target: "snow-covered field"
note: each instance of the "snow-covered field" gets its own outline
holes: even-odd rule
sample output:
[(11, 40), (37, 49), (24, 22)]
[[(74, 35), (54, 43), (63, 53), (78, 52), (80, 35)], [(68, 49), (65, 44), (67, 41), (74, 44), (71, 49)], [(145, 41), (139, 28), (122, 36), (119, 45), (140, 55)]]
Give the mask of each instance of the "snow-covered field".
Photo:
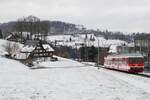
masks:
[(0, 57), (0, 100), (150, 100), (150, 79), (146, 78), (143, 78), (139, 76), (128, 75), (128, 74), (118, 72), (104, 69), (101, 69), (97, 70), (97, 68), (92, 66), (88, 66), (81, 64), (81, 63), (66, 59), (60, 58), (59, 57), (59, 61), (55, 62), (50, 62), (40, 63), (44, 66), (49, 68), (33, 69), (31, 69), (17, 61), (12, 60)]
[[(87, 62), (82, 63), (67, 59), (59, 57), (58, 56), (58, 61), (54, 62), (50, 61), (41, 62), (34, 66), (33, 69), (28, 67), (17, 61), (5, 58), (1, 56), (0, 57), (0, 100), (150, 100), (150, 79), (119, 72), (105, 69), (102, 68), (98, 70), (96, 67), (90, 66), (95, 64), (94, 63), (86, 64)], [(0, 55), (5, 55), (3, 54), (7, 53), (4, 48), (7, 42), (8, 41), (2, 40), (0, 40)]]

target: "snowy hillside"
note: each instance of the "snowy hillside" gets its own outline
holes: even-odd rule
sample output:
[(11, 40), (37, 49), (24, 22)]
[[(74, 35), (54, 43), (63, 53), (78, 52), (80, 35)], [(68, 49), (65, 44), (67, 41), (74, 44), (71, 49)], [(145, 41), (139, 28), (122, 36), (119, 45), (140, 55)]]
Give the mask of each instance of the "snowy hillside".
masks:
[[(87, 36), (82, 34), (77, 34), (75, 35), (52, 35), (48, 37), (48, 41), (50, 42), (57, 43), (57, 45), (69, 46), (76, 47), (81, 47), (81, 44), (85, 44), (85, 42), (87, 46), (91, 46), (93, 45), (97, 47), (98, 46), (98, 42), (99, 42), (99, 46), (102, 47), (107, 47), (111, 45), (117, 45), (128, 44), (124, 41), (118, 40), (107, 40), (102, 37), (98, 37), (93, 34), (88, 34)], [(86, 37), (86, 41), (85, 39)]]
[[(63, 59), (62, 58), (60, 62), (50, 65), (54, 68), (36, 69), (30, 69), (26, 66), (16, 61), (3, 58), (0, 57), (0, 100), (150, 100), (150, 80), (146, 78), (143, 78), (136, 76), (129, 75), (124, 73), (116, 72), (109, 70), (102, 69), (98, 70), (94, 67), (90, 66), (81, 66), (82, 64), (79, 65), (79, 63), (71, 60)], [(66, 67), (66, 63), (70, 64), (71, 65)], [(61, 61), (61, 66), (60, 64)], [(71, 66), (73, 65), (74, 67)]]

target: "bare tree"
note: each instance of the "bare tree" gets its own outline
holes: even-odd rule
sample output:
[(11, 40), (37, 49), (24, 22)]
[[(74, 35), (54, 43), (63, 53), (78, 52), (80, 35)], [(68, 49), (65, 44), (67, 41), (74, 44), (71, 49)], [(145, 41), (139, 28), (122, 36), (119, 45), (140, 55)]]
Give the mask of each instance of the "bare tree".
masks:
[(30, 34), (30, 39), (32, 39), (32, 35), (35, 34), (40, 34), (38, 33), (45, 35), (47, 35), (49, 31), (49, 21), (39, 21), (41, 20), (37, 17), (33, 16), (27, 16), (29, 17), (25, 17), (20, 19), (19, 18), (15, 26), (17, 32), (21, 34), (22, 35), (23, 30), (25, 32), (29, 32)]
[(25, 27), (24, 22), (24, 18), (20, 18), (20, 20), (19, 18), (15, 25), (14, 28), (15, 26), (15, 30), (18, 34), (19, 36), (20, 34), (21, 40), (22, 42), (23, 40), (23, 34), (22, 34), (24, 30)]
[(4, 45), (4, 48), (6, 52), (7, 52), (9, 57), (10, 57), (14, 56), (19, 49), (19, 47), (18, 43), (14, 43), (9, 41), (5, 44), (7, 45)]
[(4, 44), (4, 48), (6, 52), (7, 52), (9, 56), (11, 56), (12, 48), (12, 43), (11, 42), (7, 42), (5, 46)]

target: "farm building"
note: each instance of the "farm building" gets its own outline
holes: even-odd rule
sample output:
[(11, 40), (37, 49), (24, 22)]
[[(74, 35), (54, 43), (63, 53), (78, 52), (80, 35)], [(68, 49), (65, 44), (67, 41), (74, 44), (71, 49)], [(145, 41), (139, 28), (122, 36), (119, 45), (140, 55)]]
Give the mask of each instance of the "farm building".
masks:
[(28, 40), (25, 44), (23, 48), (21, 50), (20, 54), (17, 55), (17, 59), (23, 59), (25, 60), (30, 59), (41, 58), (44, 57), (42, 58), (49, 57), (53, 57), (54, 51), (54, 50), (50, 45), (50, 44), (42, 42), (43, 41), (35, 40)]
[(13, 32), (9, 34), (6, 38), (6, 40), (12, 41), (16, 42), (25, 43), (26, 40), (30, 38), (29, 37), (30, 33), (28, 32), (16, 33), (18, 32)]
[(6, 40), (18, 42), (21, 42), (21, 37), (19, 35), (14, 33), (9, 33), (11, 34), (7, 36), (6, 39)]

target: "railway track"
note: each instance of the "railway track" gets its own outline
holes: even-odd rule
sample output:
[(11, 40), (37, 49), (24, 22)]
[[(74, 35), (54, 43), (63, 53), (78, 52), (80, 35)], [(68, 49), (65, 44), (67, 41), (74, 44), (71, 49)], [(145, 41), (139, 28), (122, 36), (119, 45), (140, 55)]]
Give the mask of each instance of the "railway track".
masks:
[(130, 73), (128, 74), (139, 76), (143, 77), (150, 78), (150, 75), (141, 73)]
[(132, 75), (139, 76), (147, 78), (150, 78), (150, 75), (142, 73), (132, 73), (119, 70), (107, 68), (102, 66), (99, 68), (102, 68), (115, 71), (124, 73)]
[[(135, 76), (141, 76), (141, 77), (150, 78), (150, 75), (147, 74), (144, 74), (144, 73), (129, 73), (129, 72), (125, 72), (126, 71), (116, 70), (116, 69), (110, 69), (110, 68), (103, 67), (103, 65), (98, 65), (98, 66), (96, 66), (96, 67), (98, 67), (99, 70), (100, 68), (109, 69), (109, 70), (113, 70), (118, 72), (126, 73), (126, 74), (135, 75)], [(95, 67), (95, 65), (89, 64), (88, 63), (82, 63), (86, 65), (93, 66)], [(98, 67), (99, 66), (99, 67)]]

